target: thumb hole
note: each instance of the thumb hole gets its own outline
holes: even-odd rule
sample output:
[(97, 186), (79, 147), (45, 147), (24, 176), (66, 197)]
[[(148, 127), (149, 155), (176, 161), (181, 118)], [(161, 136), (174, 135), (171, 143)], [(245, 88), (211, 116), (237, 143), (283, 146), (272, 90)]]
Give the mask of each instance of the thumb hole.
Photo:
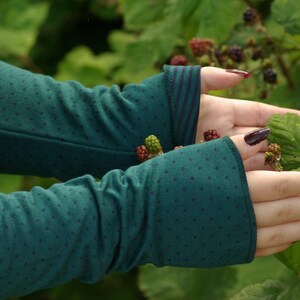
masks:
[(260, 151), (265, 148), (267, 143), (266, 139), (267, 139), (270, 133), (270, 129), (268, 128), (260, 128), (245, 134), (237, 135), (230, 137), (231, 139), (238, 149), (243, 160), (243, 161), (253, 156)]

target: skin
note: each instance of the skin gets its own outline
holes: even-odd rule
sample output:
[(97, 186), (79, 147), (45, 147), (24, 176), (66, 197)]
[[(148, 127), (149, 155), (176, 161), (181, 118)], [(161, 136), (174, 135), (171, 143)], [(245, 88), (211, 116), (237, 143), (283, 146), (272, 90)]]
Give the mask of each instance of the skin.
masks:
[(282, 251), (289, 247), (292, 243), (300, 240), (300, 172), (276, 172), (271, 170), (270, 167), (264, 164), (264, 153), (267, 148), (267, 140), (253, 146), (247, 145), (244, 140), (244, 134), (255, 129), (265, 127), (268, 120), (273, 114), (284, 114), (288, 112), (295, 113), (300, 116), (300, 111), (278, 107), (257, 102), (216, 97), (207, 94), (209, 91), (230, 88), (244, 80), (244, 76), (236, 74), (229, 73), (222, 69), (211, 67), (205, 67), (201, 69), (201, 89), (202, 93), (201, 97), (196, 142), (199, 142), (203, 136), (203, 132), (209, 129), (217, 129), (221, 136), (230, 136), (240, 153), (244, 163), (246, 175), (256, 217), (257, 229), (257, 243), (256, 256), (268, 256)]

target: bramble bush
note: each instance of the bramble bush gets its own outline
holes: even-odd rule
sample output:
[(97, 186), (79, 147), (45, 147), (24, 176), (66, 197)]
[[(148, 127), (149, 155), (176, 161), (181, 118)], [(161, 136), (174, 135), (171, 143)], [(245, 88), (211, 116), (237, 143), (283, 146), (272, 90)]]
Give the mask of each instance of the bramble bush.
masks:
[[(215, 95), (261, 101), (272, 104), (300, 109), (300, 44), (300, 1), (290, 0), (191, 0), (187, 1), (179, 0), (38, 0), (1, 0), (0, 5), (0, 59), (29, 70), (54, 76), (58, 80), (76, 79), (87, 86), (133, 83), (160, 72), (164, 64), (187, 65), (197, 64), (240, 69), (250, 72), (252, 76), (237, 87), (227, 91), (211, 92)], [(107, 276), (98, 284), (89, 286), (74, 282), (46, 291), (39, 292), (22, 299), (76, 300), (81, 299), (148, 299), (152, 300), (177, 299), (248, 299), (298, 299), (300, 295), (300, 247), (297, 243), (276, 257), (260, 258), (250, 264), (213, 269), (157, 268), (150, 265), (134, 269), (126, 274), (115, 274)], [(282, 146), (283, 166), (289, 169), (299, 169), (300, 121), (295, 116), (287, 115), (283, 117), (274, 116), (269, 124), (272, 129), (270, 140)], [(0, 191), (7, 193), (17, 190), (28, 190), (34, 185), (50, 186), (56, 179), (0, 175)]]

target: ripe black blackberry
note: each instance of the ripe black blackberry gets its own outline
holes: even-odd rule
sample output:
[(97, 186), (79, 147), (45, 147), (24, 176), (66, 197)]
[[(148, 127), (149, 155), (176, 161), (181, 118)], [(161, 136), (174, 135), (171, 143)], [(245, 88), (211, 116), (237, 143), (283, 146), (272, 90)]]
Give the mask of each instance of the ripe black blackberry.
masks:
[(239, 63), (243, 61), (243, 50), (240, 46), (236, 45), (232, 45), (227, 51), (227, 54), (229, 58), (233, 60), (235, 62)]
[(275, 70), (271, 68), (268, 68), (263, 70), (263, 77), (264, 81), (270, 84), (276, 84), (277, 82), (277, 74)]
[(184, 55), (176, 55), (172, 57), (170, 61), (170, 65), (179, 66), (181, 65), (184, 66), (188, 65), (188, 58)]
[(258, 18), (258, 14), (256, 10), (254, 8), (250, 7), (249, 7), (244, 11), (243, 16), (244, 22), (247, 24), (252, 24), (256, 22)]

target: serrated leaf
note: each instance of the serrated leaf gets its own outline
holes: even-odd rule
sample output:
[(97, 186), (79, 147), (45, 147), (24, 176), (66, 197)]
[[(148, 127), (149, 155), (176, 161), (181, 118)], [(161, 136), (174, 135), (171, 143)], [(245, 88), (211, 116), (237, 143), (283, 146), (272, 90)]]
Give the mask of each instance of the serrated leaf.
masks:
[(139, 30), (146, 28), (149, 24), (157, 21), (161, 19), (164, 15), (164, 10), (167, 4), (167, 0), (149, 0), (141, 1), (131, 0), (123, 1), (124, 5), (123, 5), (125, 24), (128, 29), (132, 29)]
[(293, 114), (289, 113), (284, 115), (274, 115), (269, 121), (267, 126), (271, 129), (271, 133), (269, 137), (269, 143), (276, 143), (281, 146), (282, 156), (281, 164), (284, 170), (297, 170), (300, 166), (300, 116)]
[(260, 299), (269, 300), (276, 300), (278, 296), (283, 291), (285, 287), (284, 286), (280, 281), (276, 280), (267, 280), (265, 282), (248, 286), (244, 289), (231, 298), (231, 300), (262, 300)]
[(228, 36), (230, 32), (237, 23), (242, 22), (242, 16), (243, 12), (246, 7), (241, 1), (231, 0), (224, 1), (220, 1), (202, 0), (198, 4), (194, 12), (185, 22), (185, 31), (188, 39), (195, 36), (205, 38), (212, 38), (219, 42), (223, 41)]
[(272, 16), (274, 20), (285, 27), (286, 31), (293, 35), (300, 34), (300, 1), (294, 0), (275, 0), (272, 5), (271, 12), (272, 10)]
[(236, 283), (236, 269), (231, 267), (227, 267), (215, 269), (202, 269), (180, 268), (168, 267), (158, 268), (148, 265), (140, 269), (139, 286), (148, 300), (187, 300), (185, 299), (194, 300), (219, 299), (226, 299), (228, 290)]
[(117, 54), (109, 53), (103, 53), (99, 56), (95, 56), (90, 49), (84, 46), (80, 46), (72, 50), (59, 65), (59, 70), (55, 77), (58, 80), (64, 81), (69, 80), (77, 80), (87, 86), (93, 86), (99, 84), (108, 85), (111, 83), (107, 78), (111, 73), (113, 69), (120, 65), (120, 58)]

